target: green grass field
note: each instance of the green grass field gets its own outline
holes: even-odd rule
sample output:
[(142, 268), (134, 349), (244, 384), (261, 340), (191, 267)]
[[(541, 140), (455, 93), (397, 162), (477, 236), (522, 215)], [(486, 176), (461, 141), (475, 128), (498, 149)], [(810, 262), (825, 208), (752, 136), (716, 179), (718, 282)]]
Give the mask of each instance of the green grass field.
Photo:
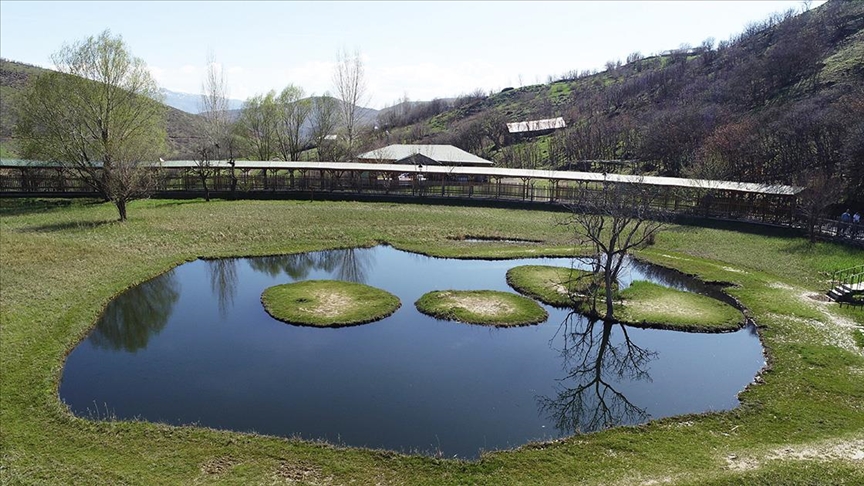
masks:
[[(676, 417), (486, 455), (474, 462), (412, 456), (273, 437), (139, 422), (90, 421), (72, 416), (57, 395), (64, 358), (88, 332), (103, 307), (119, 292), (188, 260), (203, 257), (264, 255), (386, 243), (402, 249), (438, 256), (498, 258), (572, 254), (571, 235), (559, 222), (563, 214), (531, 211), (371, 203), (248, 201), (144, 201), (131, 204), (128, 223), (116, 223), (114, 206), (77, 201), (38, 202), (0, 199), (0, 358), (2, 386), (0, 400), (0, 482), (8, 484), (598, 484), (863, 484), (864, 476), (864, 351), (855, 336), (864, 321), (864, 312), (811, 299), (825, 292), (830, 271), (862, 262), (864, 251), (823, 243), (810, 246), (805, 238), (749, 226), (674, 226), (657, 236), (657, 242), (638, 257), (710, 280), (734, 284), (729, 290), (756, 322), (768, 355), (769, 368), (739, 396), (743, 404), (733, 411)], [(543, 240), (523, 247), (508, 243), (468, 243), (457, 240), (464, 235)]]

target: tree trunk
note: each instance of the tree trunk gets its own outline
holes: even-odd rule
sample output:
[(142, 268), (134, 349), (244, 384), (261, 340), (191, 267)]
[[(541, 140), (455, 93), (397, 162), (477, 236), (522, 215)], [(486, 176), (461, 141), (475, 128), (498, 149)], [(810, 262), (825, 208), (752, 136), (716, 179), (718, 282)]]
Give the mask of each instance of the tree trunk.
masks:
[(118, 199), (114, 201), (114, 202), (119, 214), (119, 220), (124, 223), (127, 219), (126, 201), (122, 199)]
[(238, 179), (235, 172), (235, 163), (232, 159), (230, 162), (231, 169), (230, 170), (230, 196), (232, 200), (236, 199), (236, 191), (238, 183)]
[(205, 199), (206, 203), (210, 201), (209, 189), (207, 185), (207, 179), (205, 175), (202, 175), (201, 178)]
[(606, 257), (606, 261), (604, 264), (604, 277), (605, 289), (606, 311), (604, 321), (610, 322), (609, 321), (613, 320), (613, 283), (614, 279), (612, 273), (612, 265), (613, 257), (607, 254)]

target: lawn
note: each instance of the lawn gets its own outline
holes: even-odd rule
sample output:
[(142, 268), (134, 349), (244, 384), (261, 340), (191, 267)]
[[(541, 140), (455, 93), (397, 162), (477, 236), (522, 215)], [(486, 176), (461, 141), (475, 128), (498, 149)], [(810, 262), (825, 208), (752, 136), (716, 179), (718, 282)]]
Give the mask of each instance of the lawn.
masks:
[[(638, 257), (709, 280), (732, 284), (728, 291), (756, 322), (768, 355), (769, 368), (740, 397), (742, 405), (733, 411), (676, 417), (489, 454), (474, 462), (405, 455), (250, 434), (137, 422), (90, 421), (72, 416), (56, 395), (65, 355), (86, 335), (104, 306), (119, 292), (188, 260), (205, 257), (265, 255), (386, 243), (401, 249), (437, 256), (498, 258), (572, 254), (571, 236), (560, 213), (498, 209), (344, 202), (226, 201), (142, 201), (130, 205), (128, 223), (117, 223), (113, 206), (82, 201), (41, 202), (0, 199), (0, 358), (2, 386), (0, 400), (0, 482), (11, 484), (570, 484), (864, 484), (864, 351), (855, 336), (864, 319), (864, 312), (821, 301), (831, 271), (864, 261), (864, 252), (828, 243), (809, 245), (805, 238), (777, 230), (732, 225), (672, 226)], [(459, 240), (465, 236), (543, 241), (522, 246), (505, 242), (472, 243)]]

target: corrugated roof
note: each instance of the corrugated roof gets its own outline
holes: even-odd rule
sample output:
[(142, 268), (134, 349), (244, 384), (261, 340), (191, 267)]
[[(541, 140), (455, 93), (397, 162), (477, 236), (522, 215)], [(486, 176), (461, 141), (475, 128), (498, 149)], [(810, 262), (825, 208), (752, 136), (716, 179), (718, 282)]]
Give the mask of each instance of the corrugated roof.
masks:
[[(793, 195), (803, 191), (802, 187), (774, 184), (765, 184), (729, 181), (629, 175), (588, 172), (543, 170), (425, 165), (351, 163), (343, 162), (236, 161), (235, 169), (283, 169), (306, 170), (363, 171), (374, 171), (425, 174), (466, 175), (480, 175), (503, 178), (517, 178), (554, 180), (563, 181), (637, 183), (657, 186), (702, 189), (727, 190), (740, 192), (782, 195)], [(176, 168), (195, 168), (198, 164), (193, 160), (154, 162), (153, 167)], [(1, 159), (0, 167), (43, 166), (50, 166), (49, 164), (31, 161)], [(210, 167), (229, 168), (229, 163), (222, 161), (210, 163)]]
[(509, 133), (518, 133), (556, 129), (560, 128), (564, 128), (566, 124), (562, 116), (557, 118), (536, 120), (510, 123), (506, 123)]
[(433, 145), (395, 144), (358, 155), (358, 160), (375, 161), (398, 161), (419, 154), (445, 165), (480, 165), (491, 166), (493, 162), (482, 158), (451, 145)]

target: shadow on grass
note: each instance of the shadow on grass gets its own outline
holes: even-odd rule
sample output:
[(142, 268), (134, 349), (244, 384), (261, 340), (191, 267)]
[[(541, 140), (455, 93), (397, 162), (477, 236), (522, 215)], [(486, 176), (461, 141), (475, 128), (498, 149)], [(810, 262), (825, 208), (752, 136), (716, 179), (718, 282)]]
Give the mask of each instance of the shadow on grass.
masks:
[(741, 233), (770, 237), (793, 238), (800, 237), (805, 234), (801, 229), (763, 224), (755, 222), (721, 220), (688, 216), (680, 216), (673, 219), (673, 223), (680, 225), (678, 231), (682, 232), (691, 231), (697, 231), (701, 228), (706, 228), (731, 231)]
[(82, 230), (93, 229), (107, 225), (120, 224), (118, 220), (104, 220), (102, 221), (73, 221), (28, 227), (23, 228), (19, 231), (30, 233), (48, 233), (72, 230)]
[[(158, 208), (190, 205), (197, 204), (207, 204), (208, 202), (203, 199), (185, 199), (181, 200), (169, 199), (162, 199), (154, 198), (150, 200), (150, 207), (158, 207)], [(227, 201), (227, 200), (218, 199), (212, 198), (210, 202)]]
[(105, 202), (100, 199), (43, 199), (21, 198), (0, 198), (0, 216), (15, 216), (31, 214), (72, 207), (77, 206), (90, 206), (103, 204)]

